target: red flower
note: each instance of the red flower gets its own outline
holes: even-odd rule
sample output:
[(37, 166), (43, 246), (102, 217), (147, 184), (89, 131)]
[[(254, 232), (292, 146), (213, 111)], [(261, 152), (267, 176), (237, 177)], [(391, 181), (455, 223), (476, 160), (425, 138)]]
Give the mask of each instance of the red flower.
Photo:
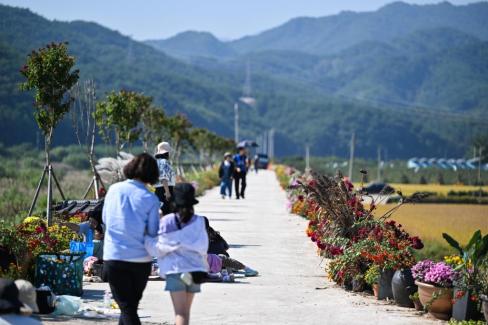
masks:
[(326, 244), (323, 243), (319, 241), (317, 241), (317, 247), (322, 250), (325, 250), (327, 248)]
[(421, 240), (418, 236), (415, 236), (410, 238), (412, 248), (417, 249), (421, 249), (425, 246), (424, 245)]
[(350, 193), (354, 188), (354, 186), (350, 180), (346, 177), (344, 177), (343, 182), (346, 187), (346, 188)]
[(457, 291), (456, 295), (456, 299), (461, 299), (465, 294), (465, 292), (461, 290)]

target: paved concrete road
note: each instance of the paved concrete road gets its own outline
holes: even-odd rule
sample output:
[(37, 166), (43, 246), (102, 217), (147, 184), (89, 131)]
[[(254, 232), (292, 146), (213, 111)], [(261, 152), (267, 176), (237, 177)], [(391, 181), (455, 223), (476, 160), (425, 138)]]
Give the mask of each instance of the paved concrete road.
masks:
[[(245, 278), (234, 284), (211, 283), (203, 285), (203, 292), (196, 296), (192, 314), (192, 324), (420, 324), (439, 323), (424, 316), (420, 316), (411, 309), (400, 308), (390, 304), (344, 291), (326, 280), (323, 263), (315, 253), (314, 246), (305, 235), (306, 221), (296, 216), (290, 215), (286, 212), (286, 196), (277, 183), (274, 173), (266, 171), (248, 176), (248, 190), (245, 200), (222, 200), (215, 189), (206, 194), (195, 209), (197, 213), (209, 217), (212, 226), (219, 231), (231, 245), (230, 253), (233, 257), (258, 270), (261, 275), (255, 278)], [(163, 291), (164, 281), (150, 281), (142, 299), (140, 314), (143, 322), (171, 324), (173, 319), (173, 312), (168, 293)], [(85, 285), (86, 292), (100, 299), (107, 284)], [(81, 320), (75, 320), (74, 323), (86, 323)]]

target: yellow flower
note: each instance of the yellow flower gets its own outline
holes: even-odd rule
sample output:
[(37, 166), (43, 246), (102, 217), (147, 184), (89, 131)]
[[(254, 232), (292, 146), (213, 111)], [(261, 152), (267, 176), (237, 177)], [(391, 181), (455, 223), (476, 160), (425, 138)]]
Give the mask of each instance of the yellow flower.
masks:
[(30, 217), (26, 217), (23, 221), (24, 224), (27, 224), (37, 222), (42, 219), (38, 218), (40, 217), (34, 216), (28, 216)]

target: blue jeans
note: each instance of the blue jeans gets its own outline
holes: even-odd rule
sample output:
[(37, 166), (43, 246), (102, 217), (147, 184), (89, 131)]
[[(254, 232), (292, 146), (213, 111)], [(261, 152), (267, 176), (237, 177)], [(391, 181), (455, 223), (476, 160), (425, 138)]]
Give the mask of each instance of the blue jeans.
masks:
[[(222, 178), (220, 187), (221, 189), (220, 193), (222, 194), (220, 195), (226, 196), (226, 195), (230, 197), (232, 196), (232, 179), (230, 178)], [(228, 192), (228, 194), (225, 193)]]

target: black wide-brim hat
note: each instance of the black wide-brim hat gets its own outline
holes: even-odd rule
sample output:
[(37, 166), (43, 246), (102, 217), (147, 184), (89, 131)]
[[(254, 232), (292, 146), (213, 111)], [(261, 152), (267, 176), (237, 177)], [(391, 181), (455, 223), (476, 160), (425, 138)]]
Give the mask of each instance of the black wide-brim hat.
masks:
[(192, 206), (198, 204), (199, 202), (195, 197), (195, 189), (192, 184), (188, 183), (178, 183), (174, 188), (174, 201), (177, 207), (178, 206), (183, 207), (188, 206)]
[(17, 287), (14, 281), (7, 279), (0, 278), (0, 314), (15, 313), (19, 313), (20, 309), (24, 307), (24, 305), (19, 299), (19, 292)]

